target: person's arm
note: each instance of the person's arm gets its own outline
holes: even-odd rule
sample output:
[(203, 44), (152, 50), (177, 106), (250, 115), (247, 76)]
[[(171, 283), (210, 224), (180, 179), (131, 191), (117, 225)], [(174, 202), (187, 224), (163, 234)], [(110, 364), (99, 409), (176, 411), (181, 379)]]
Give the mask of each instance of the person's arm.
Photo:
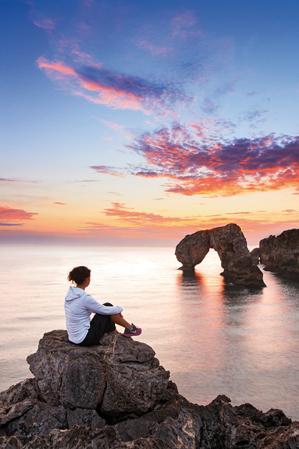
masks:
[(89, 295), (85, 295), (85, 303), (88, 310), (95, 313), (105, 315), (115, 315), (121, 313), (123, 310), (123, 308), (119, 306), (105, 306), (97, 302), (93, 297)]

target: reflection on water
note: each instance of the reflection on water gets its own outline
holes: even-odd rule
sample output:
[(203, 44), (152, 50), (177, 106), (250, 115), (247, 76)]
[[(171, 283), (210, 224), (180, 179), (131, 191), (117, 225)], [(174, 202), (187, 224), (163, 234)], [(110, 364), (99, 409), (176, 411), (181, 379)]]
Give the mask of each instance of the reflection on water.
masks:
[[(219, 276), (220, 266), (215, 264), (215, 258), (210, 258), (207, 264), (198, 267), (201, 271), (193, 276), (178, 275), (177, 284), (185, 305), (189, 302), (192, 306), (188, 312), (188, 321), (196, 340), (193, 346), (197, 350), (191, 353), (201, 359), (196, 361), (196, 370), (192, 373), (181, 372), (178, 377), (186, 390), (191, 383), (194, 389), (194, 400), (210, 400), (215, 392), (227, 394), (236, 403), (248, 401), (261, 408), (281, 407), (294, 417), (299, 418), (299, 405), (293, 400), (297, 395), (299, 384), (299, 333), (298, 329), (299, 317), (299, 284), (280, 279), (270, 273), (264, 273), (268, 287), (259, 291), (253, 292), (247, 289), (226, 286)], [(191, 316), (196, 308), (199, 315), (193, 326)]]
[(234, 403), (249, 402), (264, 410), (274, 407), (282, 408), (290, 416), (299, 418), (299, 404), (296, 399), (299, 386), (299, 286), (281, 279), (268, 272), (263, 273), (267, 287), (256, 292), (224, 285), (218, 254), (211, 250), (192, 277), (179, 270), (172, 248), (126, 248), (14, 247), (6, 246), (1, 253), (0, 290), (0, 312), (2, 319), (0, 351), (1, 390), (29, 375), (25, 359), (27, 354), (35, 351), (38, 340), (45, 331), (64, 327), (63, 297), (67, 288), (66, 275), (73, 266), (84, 264), (92, 268), (92, 281), (89, 291), (102, 302), (108, 301), (124, 306), (127, 318), (143, 327), (144, 331), (141, 340), (153, 346), (162, 364), (169, 370), (181, 393), (193, 402), (206, 403), (219, 394), (227, 394)]

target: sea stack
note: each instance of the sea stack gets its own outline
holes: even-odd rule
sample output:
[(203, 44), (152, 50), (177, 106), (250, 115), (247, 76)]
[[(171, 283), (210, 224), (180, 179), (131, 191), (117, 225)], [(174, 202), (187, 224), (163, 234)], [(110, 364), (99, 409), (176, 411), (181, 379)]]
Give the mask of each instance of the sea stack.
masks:
[(275, 272), (286, 278), (299, 281), (299, 229), (291, 229), (283, 232), (277, 236), (272, 235), (260, 241), (259, 248), (260, 260), (263, 265), (265, 270)]
[(228, 225), (207, 230), (198, 231), (185, 237), (176, 247), (175, 254), (178, 260), (182, 265), (181, 269), (185, 272), (192, 272), (197, 264), (200, 264), (210, 249), (211, 247), (219, 254), (221, 265), (224, 270), (221, 274), (223, 275), (226, 281), (234, 285), (252, 288), (260, 288), (265, 286), (263, 279), (263, 274), (257, 265), (258, 261), (251, 254), (248, 249), (246, 239), (240, 228), (237, 224), (226, 224)]

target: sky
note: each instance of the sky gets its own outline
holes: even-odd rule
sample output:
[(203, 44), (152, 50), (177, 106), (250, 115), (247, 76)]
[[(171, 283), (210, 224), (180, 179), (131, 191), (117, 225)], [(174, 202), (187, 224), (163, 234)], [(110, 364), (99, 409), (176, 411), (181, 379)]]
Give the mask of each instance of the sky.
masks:
[(299, 110), (299, 4), (297, 0), (273, 1), (209, 0), (150, 0), (0, 0), (1, 66), (0, 143), (1, 153), (0, 176), (0, 242), (61, 242), (115, 245), (173, 245), (192, 232), (232, 223), (240, 224), (249, 244), (256, 245), (261, 238), (299, 226)]

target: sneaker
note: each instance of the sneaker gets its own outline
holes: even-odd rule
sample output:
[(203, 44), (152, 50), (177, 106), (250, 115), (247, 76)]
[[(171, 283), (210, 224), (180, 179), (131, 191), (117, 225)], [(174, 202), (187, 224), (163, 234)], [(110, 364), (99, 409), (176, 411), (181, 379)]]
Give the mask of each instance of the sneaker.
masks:
[(131, 337), (138, 336), (142, 333), (142, 329), (138, 327), (137, 327), (132, 323), (130, 327), (125, 329), (124, 333), (122, 335), (126, 337)]

